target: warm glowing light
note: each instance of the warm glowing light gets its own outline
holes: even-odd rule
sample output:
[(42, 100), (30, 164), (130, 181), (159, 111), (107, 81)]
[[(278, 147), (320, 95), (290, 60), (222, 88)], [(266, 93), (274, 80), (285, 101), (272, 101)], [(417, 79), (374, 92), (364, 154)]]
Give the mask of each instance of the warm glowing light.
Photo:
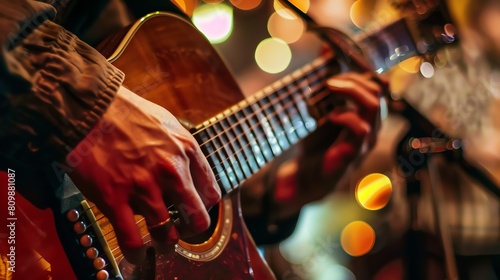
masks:
[(387, 204), (391, 197), (392, 193), (392, 184), (390, 180), (386, 175), (378, 173), (373, 173), (368, 175), (361, 179), (356, 187), (355, 195), (358, 202), (361, 206), (369, 210), (377, 210), (383, 208)]
[(422, 63), (422, 58), (417, 56), (406, 59), (398, 64), (400, 68), (409, 73), (416, 73), (419, 71), (421, 63)]
[(173, 3), (177, 5), (176, 6), (184, 12), (187, 12), (186, 4), (184, 0), (173, 0)]
[(289, 19), (281, 16), (276, 12), (270, 16), (268, 22), (268, 26), (267, 24), (268, 31), (272, 37), (281, 39), (288, 43), (292, 43), (297, 41), (302, 35), (305, 29), (304, 23), (301, 19), (297, 18), (293, 19)]
[(281, 72), (287, 68), (291, 61), (292, 55), (290, 47), (283, 40), (274, 38), (267, 38), (260, 42), (257, 47), (255, 53), (255, 58), (256, 62), (261, 69), (266, 72), (274, 74)]
[(225, 0), (204, 0), (202, 1), (208, 4), (218, 4), (224, 1)]
[(290, 0), (291, 3), (300, 10), (305, 13), (309, 10), (310, 4), (310, 0)]
[(208, 39), (212, 43), (220, 43), (225, 41), (230, 35), (232, 31), (233, 25), (233, 11), (232, 7), (224, 4), (206, 4), (202, 5), (195, 9), (192, 19), (194, 24)]
[(360, 256), (364, 255), (370, 251), (373, 247), (375, 242), (375, 232), (371, 226), (365, 222), (361, 221), (356, 221), (349, 224), (342, 230), (341, 237), (341, 245), (345, 252), (352, 256)]
[(299, 17), (290, 9), (284, 5), (278, 0), (274, 0), (273, 5), (275, 11), (281, 16), (285, 18), (293, 20), (294, 19), (295, 19)]
[(420, 71), (423, 77), (424, 76), (426, 78), (430, 78), (434, 76), (434, 68), (431, 63), (427, 62), (423, 62), (420, 66)]
[(355, 26), (356, 25), (358, 28), (362, 28), (365, 24), (364, 11), (363, 7), (362, 2), (363, 1), (359, 0), (353, 3), (350, 10), (350, 16), (351, 20)]
[(174, 4), (175, 4), (185, 13), (189, 16), (192, 16), (195, 9), (199, 4), (198, 0), (172, 0)]
[(241, 10), (250, 10), (255, 8), (259, 6), (262, 1), (263, 0), (230, 0), (231, 3), (237, 8)]

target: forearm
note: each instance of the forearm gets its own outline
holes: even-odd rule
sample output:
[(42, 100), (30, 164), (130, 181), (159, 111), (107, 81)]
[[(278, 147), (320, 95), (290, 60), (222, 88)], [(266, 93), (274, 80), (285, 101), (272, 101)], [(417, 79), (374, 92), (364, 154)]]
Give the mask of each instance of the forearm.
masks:
[[(49, 21), (47, 17), (35, 18), (39, 15), (46, 15), (51, 9), (41, 3), (35, 8), (25, 1), (15, 4), (1, 0), (2, 8), (8, 8), (0, 13), (3, 32), (0, 38), (1, 45), (0, 62), (0, 104), (2, 108), (0, 115), (0, 156), (4, 162), (15, 162), (19, 166), (33, 164), (33, 158), (48, 160), (64, 159), (65, 155), (80, 142), (97, 122), (112, 101), (124, 78), (122, 73), (107, 62), (99, 53), (59, 26)], [(6, 14), (7, 10), (16, 16)]]

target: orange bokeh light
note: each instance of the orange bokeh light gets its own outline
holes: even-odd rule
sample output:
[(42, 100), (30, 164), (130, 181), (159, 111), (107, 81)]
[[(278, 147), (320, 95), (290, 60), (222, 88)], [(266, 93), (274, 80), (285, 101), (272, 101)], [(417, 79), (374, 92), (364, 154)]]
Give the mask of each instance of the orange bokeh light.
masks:
[(237, 8), (241, 10), (250, 10), (255, 8), (259, 6), (262, 1), (263, 0), (230, 0), (231, 4), (235, 6)]
[(362, 221), (356, 221), (347, 225), (343, 230), (341, 234), (341, 245), (345, 252), (352, 256), (360, 256), (364, 255), (370, 251), (373, 247), (375, 242), (375, 232), (371, 226), (367, 223)]
[(392, 195), (392, 184), (390, 180), (386, 175), (378, 173), (373, 173), (366, 176), (359, 181), (356, 187), (355, 194), (358, 203), (364, 208), (370, 210), (377, 210), (385, 207), (389, 201)]

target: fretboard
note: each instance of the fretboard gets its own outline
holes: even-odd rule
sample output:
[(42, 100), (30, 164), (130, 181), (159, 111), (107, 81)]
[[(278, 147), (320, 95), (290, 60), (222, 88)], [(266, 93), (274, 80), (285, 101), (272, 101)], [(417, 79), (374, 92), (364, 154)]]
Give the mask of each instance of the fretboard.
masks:
[(316, 121), (308, 113), (306, 100), (315, 93), (325, 90), (325, 79), (334, 72), (333, 61), (331, 55), (323, 57), (319, 57), (311, 63), (283, 78), (207, 121), (202, 124), (193, 134), (209, 162), (223, 192), (228, 193), (239, 186), (242, 181), (255, 173), (267, 163), (304, 137), (316, 128)]

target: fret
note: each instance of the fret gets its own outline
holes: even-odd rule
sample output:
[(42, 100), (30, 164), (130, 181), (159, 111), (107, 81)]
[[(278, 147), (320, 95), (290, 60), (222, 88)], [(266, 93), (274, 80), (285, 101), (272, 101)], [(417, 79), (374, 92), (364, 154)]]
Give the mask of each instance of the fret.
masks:
[(275, 110), (278, 114), (284, 129), (284, 133), (288, 140), (291, 145), (296, 144), (299, 140), (299, 136), (296, 129), (293, 124), (293, 117), (295, 117), (296, 113), (289, 111), (294, 108), (294, 101), (291, 97), (291, 94), (285, 91), (283, 87), (279, 87), (281, 88), (275, 92), (276, 98), (274, 106)]
[(264, 157), (264, 161), (261, 167), (275, 157), (274, 155), (270, 144), (268, 140), (261, 124), (259, 120), (256, 116), (253, 110), (251, 105), (243, 108), (244, 115), (244, 119), (247, 123), (249, 127), (249, 131), (253, 134), (254, 140), (252, 147), (255, 153), (261, 153)]
[(279, 153), (283, 150), (287, 149), (290, 145), (287, 137), (285, 133), (285, 129), (282, 124), (282, 120), (280, 119), (277, 111), (273, 104), (278, 102), (279, 97), (278, 97), (276, 92), (274, 92), (259, 99), (258, 104), (264, 113), (262, 118), (265, 118), (269, 124), (270, 131), (267, 133), (272, 133), (278, 144), (281, 150), (275, 152)]
[(220, 121), (222, 128), (229, 139), (229, 141), (225, 144), (231, 149), (232, 153), (236, 158), (237, 163), (242, 173), (242, 180), (239, 181), (241, 183), (243, 179), (249, 178), (252, 174), (250, 170), (242, 148), (240, 145), (238, 137), (239, 135), (235, 134), (230, 123), (229, 124), (228, 115), (232, 115), (232, 113), (224, 116)]
[[(252, 160), (254, 161), (250, 161), (250, 165), (254, 173), (258, 171), (261, 167), (265, 165), (266, 159), (253, 130), (250, 128), (246, 118), (247, 111), (251, 111), (246, 106), (241, 110), (235, 111), (235, 117), (240, 125), (234, 127), (238, 135), (242, 135), (247, 143), (247, 145), (245, 145), (245, 149), (249, 154), (253, 155)], [(241, 129), (241, 131), (237, 130)]]
[(278, 143), (278, 139), (274, 133), (269, 121), (266, 117), (264, 113), (261, 111), (265, 108), (262, 108), (256, 99), (257, 102), (250, 105), (254, 113), (251, 118), (252, 121), (257, 124), (255, 128), (261, 131), (260, 134), (264, 136), (265, 141), (269, 144), (272, 154), (268, 161), (272, 159), (275, 156), (281, 154), (281, 148)]
[(214, 140), (216, 141), (220, 148), (219, 150), (223, 158), (222, 162), (228, 175), (232, 187), (236, 186), (244, 179), (241, 170), (238, 165), (231, 151), (228, 147), (227, 143), (230, 141), (223, 129), (218, 118), (212, 123), (212, 127), (215, 132), (216, 136)]
[(294, 126), (297, 132), (301, 138), (304, 137), (314, 130), (316, 123), (314, 119), (309, 115), (307, 107), (306, 101), (309, 96), (310, 95), (305, 92), (310, 91), (307, 85), (303, 85), (303, 81), (299, 81), (302, 87), (295, 83), (287, 85), (285, 90), (292, 93), (291, 99), (293, 100), (294, 106), (290, 107), (291, 111), (297, 111), (293, 114), (297, 116), (293, 120)]
[(206, 131), (208, 135), (209, 140), (206, 145), (209, 143), (213, 144), (214, 151), (211, 158), (214, 162), (213, 168), (217, 174), (224, 174), (224, 176), (221, 176), (221, 182), (223, 182), (223, 186), (226, 193), (230, 191), (235, 184), (235, 180), (234, 175), (231, 168), (228, 164), (220, 139), (216, 136), (217, 134), (212, 124), (211, 123), (207, 125)]
[(221, 158), (219, 154), (216, 150), (217, 150), (212, 141), (208, 133), (208, 129), (204, 131), (200, 129), (200, 130), (195, 136), (195, 138), (198, 142), (209, 163), (214, 170), (215, 176), (218, 181), (220, 186), (223, 191), (227, 192), (231, 189), (231, 185), (227, 176), (221, 164)]

